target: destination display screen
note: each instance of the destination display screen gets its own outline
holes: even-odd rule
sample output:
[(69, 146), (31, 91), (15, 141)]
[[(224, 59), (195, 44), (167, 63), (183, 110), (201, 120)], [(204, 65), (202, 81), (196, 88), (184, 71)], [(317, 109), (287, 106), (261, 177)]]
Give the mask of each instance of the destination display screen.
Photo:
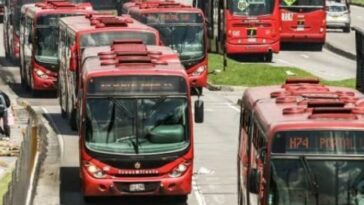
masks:
[(147, 24), (168, 24), (187, 23), (203, 23), (203, 18), (202, 14), (198, 13), (149, 13), (144, 16), (146, 25)]
[(314, 153), (337, 154), (345, 153), (352, 154), (364, 154), (364, 131), (292, 131), (290, 132), (283, 132), (279, 133), (273, 138), (272, 151), (274, 153), (307, 153), (316, 154)]
[(182, 77), (174, 76), (109, 76), (105, 77), (100, 77), (94, 78), (89, 81), (88, 88), (88, 94), (151, 94), (176, 93), (183, 94), (187, 93), (187, 88), (186, 81)]

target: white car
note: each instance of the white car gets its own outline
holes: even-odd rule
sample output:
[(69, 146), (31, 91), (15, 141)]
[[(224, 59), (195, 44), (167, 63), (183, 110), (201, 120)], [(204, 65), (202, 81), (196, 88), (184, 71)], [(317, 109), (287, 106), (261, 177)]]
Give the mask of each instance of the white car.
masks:
[(343, 31), (349, 33), (350, 31), (351, 18), (350, 17), (350, 11), (347, 5), (348, 4), (330, 1), (326, 3), (327, 13), (326, 17), (327, 27), (328, 28), (343, 29)]

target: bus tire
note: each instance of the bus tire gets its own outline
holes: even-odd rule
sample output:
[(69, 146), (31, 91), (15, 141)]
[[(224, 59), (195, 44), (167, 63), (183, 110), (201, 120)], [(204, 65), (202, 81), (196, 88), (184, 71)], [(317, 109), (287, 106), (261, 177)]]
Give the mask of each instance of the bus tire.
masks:
[(314, 45), (314, 49), (317, 51), (322, 51), (323, 49), (324, 43), (318, 43)]
[(77, 131), (77, 127), (76, 116), (76, 111), (77, 113), (76, 109), (72, 109), (72, 110), (69, 117), (69, 123), (70, 127), (73, 131)]
[(96, 198), (97, 197), (91, 196), (83, 196), (83, 198), (84, 202), (88, 203), (92, 203), (95, 202)]
[(177, 196), (174, 196), (173, 198), (176, 202), (183, 203), (187, 202), (188, 198), (188, 195), (181, 195)]
[(350, 26), (343, 28), (343, 32), (346, 33), (350, 33)]
[(273, 58), (273, 53), (270, 52), (264, 55), (264, 62), (272, 62)]

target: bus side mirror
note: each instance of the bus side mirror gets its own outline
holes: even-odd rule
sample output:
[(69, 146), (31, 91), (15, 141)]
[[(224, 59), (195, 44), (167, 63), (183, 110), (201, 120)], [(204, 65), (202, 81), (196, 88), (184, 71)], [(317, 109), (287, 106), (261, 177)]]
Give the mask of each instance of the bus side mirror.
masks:
[(258, 194), (259, 190), (260, 179), (260, 175), (257, 169), (253, 168), (251, 170), (250, 168), (249, 175), (249, 185), (248, 183), (249, 192), (252, 193)]
[(203, 123), (204, 117), (204, 102), (201, 100), (199, 99), (195, 101), (194, 106), (194, 112), (195, 110), (194, 114), (195, 122), (198, 123)]
[(72, 45), (70, 50), (71, 54), (70, 61), (70, 65), (69, 67), (70, 71), (75, 72), (76, 72), (77, 68), (77, 63), (76, 50), (76, 46), (74, 45)]

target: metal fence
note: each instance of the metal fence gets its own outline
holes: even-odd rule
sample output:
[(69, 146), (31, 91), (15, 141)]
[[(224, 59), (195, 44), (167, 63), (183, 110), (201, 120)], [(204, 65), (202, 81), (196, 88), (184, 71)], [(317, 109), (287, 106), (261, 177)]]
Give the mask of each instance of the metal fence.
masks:
[(357, 65), (356, 84), (356, 89), (363, 93), (364, 93), (364, 30), (360, 28), (356, 27), (353, 29), (355, 30), (356, 42), (356, 57)]
[(39, 171), (40, 165), (42, 160), (44, 159), (43, 154), (46, 150), (45, 151), (46, 138), (42, 136), (42, 129), (45, 129), (40, 122), (39, 124), (39, 118), (35, 112), (29, 106), (27, 110), (29, 114), (29, 118), (27, 126), (25, 130), (22, 144), (21, 144), (19, 156), (16, 163), (15, 168), (12, 173), (12, 178), (8, 188), (8, 192), (4, 195), (3, 200), (3, 205), (24, 205), (31, 204), (34, 191), (34, 187), (36, 182), (36, 177)]

